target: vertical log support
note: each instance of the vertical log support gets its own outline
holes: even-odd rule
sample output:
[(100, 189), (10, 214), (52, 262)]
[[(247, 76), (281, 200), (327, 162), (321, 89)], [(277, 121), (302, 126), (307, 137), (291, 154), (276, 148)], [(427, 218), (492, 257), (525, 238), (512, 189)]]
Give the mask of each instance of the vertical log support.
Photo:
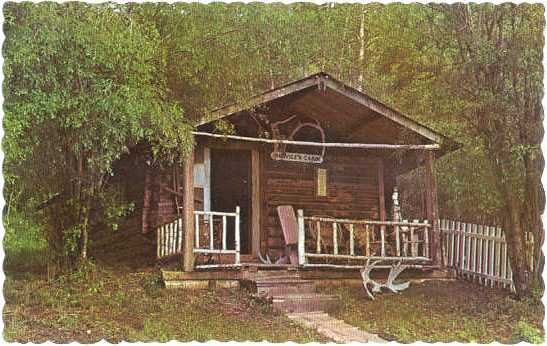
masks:
[(384, 164), (382, 160), (380, 160), (382, 159), (378, 160), (378, 173), (377, 171), (378, 177), (377, 176), (378, 183), (379, 205), (379, 216), (381, 221), (386, 221), (386, 211), (385, 194), (384, 171)]
[(260, 216), (261, 211), (260, 184), (260, 155), (259, 150), (253, 149), (251, 153), (251, 178), (252, 182), (251, 185), (251, 206), (252, 231), (251, 242), (251, 254), (255, 256), (260, 250), (261, 239), (260, 234), (260, 227), (261, 223)]
[(142, 233), (147, 233), (149, 228), (149, 217), (151, 201), (152, 197), (151, 186), (152, 181), (151, 176), (151, 168), (146, 163), (145, 168), (145, 177), (143, 197), (142, 219), (142, 230), (141, 228)]
[(194, 161), (194, 154), (190, 153), (184, 160), (183, 175), (184, 182), (183, 203), (184, 237), (183, 266), (184, 271), (189, 272), (194, 270), (194, 256), (193, 252), (194, 244), (194, 185), (193, 181)]
[(426, 196), (426, 210), (427, 218), (432, 224), (432, 228), (430, 246), (431, 247), (429, 252), (434, 264), (438, 265), (442, 265), (442, 257), (441, 242), (440, 240), (441, 236), (438, 221), (438, 217), (437, 186), (433, 170), (434, 152), (432, 151), (426, 151), (424, 157), (425, 155), (424, 166), (425, 164)]

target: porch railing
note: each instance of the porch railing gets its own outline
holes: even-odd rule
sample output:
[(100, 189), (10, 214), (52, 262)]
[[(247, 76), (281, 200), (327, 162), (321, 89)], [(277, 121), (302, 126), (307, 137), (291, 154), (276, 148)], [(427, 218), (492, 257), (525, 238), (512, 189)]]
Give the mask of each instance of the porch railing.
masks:
[[(219, 255), (218, 256), (227, 254), (234, 255), (234, 263), (222, 264), (223, 263), (211, 264), (206, 264), (196, 265), (196, 268), (212, 268), (217, 267), (240, 266), (240, 207), (237, 206), (235, 212), (194, 211), (195, 236), (193, 254)], [(227, 238), (227, 232), (228, 222), (234, 222), (234, 245), (233, 249), (228, 249)]]
[(299, 264), (306, 266), (327, 266), (352, 268), (357, 267), (362, 267), (364, 259), (394, 261), (403, 260), (409, 262), (421, 262), (429, 260), (430, 247), (429, 236), (431, 225), (428, 221), (413, 220), (391, 221), (379, 221), (360, 219), (346, 219), (312, 216), (304, 216), (303, 210), (298, 210), (298, 246)]
[(183, 230), (182, 219), (178, 217), (178, 219), (160, 226), (156, 229), (157, 245), (157, 257), (158, 259), (182, 253), (183, 235)]

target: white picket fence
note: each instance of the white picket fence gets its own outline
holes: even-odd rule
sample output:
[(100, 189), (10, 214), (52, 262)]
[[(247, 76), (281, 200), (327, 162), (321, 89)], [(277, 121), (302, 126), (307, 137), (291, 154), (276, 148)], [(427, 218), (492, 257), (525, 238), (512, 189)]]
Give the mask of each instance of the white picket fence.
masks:
[[(443, 251), (443, 261), (449, 267), (455, 268), (460, 276), (490, 287), (500, 286), (514, 290), (511, 268), (507, 250), (507, 244), (503, 230), (499, 227), (471, 224), (457, 221), (445, 220), (440, 220), (440, 229), (442, 233)], [(528, 249), (533, 249), (533, 238), (530, 234), (526, 239)], [(533, 271), (533, 251), (529, 251), (529, 268)]]

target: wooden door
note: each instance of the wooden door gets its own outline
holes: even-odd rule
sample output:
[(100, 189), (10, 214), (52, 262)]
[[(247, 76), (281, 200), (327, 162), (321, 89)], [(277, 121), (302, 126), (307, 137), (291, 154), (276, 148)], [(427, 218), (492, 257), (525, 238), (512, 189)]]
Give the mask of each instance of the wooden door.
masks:
[[(240, 207), (240, 224), (241, 254), (251, 254), (252, 243), (251, 228), (251, 150), (216, 149), (211, 149), (211, 210), (223, 212), (235, 212), (236, 206)], [(229, 223), (227, 229), (227, 240), (229, 248), (233, 248), (235, 227), (234, 223)]]

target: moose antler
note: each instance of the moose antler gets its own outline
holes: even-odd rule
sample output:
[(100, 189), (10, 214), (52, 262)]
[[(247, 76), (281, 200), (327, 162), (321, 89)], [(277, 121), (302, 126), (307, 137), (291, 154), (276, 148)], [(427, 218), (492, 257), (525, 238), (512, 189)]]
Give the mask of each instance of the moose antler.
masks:
[[(370, 273), (380, 261), (380, 260), (370, 263), (370, 259), (368, 259), (365, 267), (360, 270), (363, 281), (363, 285), (367, 294), (370, 299), (375, 300), (373, 293), (380, 293), (383, 287), (387, 288), (394, 293), (400, 293), (398, 292), (408, 288), (411, 282), (406, 282), (397, 284), (393, 282), (401, 272), (405, 270), (409, 266), (404, 265), (400, 262), (391, 266), (386, 282), (382, 284), (370, 278)], [(370, 291), (368, 285), (373, 285)]]

